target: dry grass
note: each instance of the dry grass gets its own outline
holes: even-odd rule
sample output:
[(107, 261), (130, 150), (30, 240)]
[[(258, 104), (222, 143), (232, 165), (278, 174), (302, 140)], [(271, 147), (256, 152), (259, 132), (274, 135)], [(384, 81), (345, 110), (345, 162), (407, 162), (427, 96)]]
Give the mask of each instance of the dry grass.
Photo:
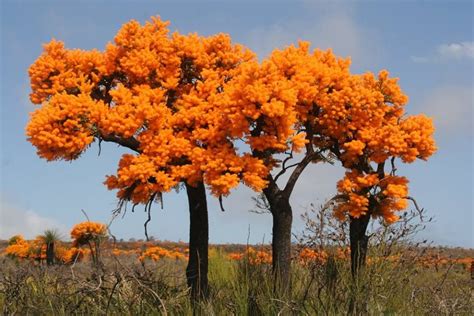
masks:
[[(215, 248), (211, 250), (210, 267), (211, 294), (209, 300), (196, 307), (197, 314), (210, 315), (333, 315), (346, 314), (351, 297), (368, 304), (358, 304), (363, 307), (358, 313), (376, 315), (470, 315), (473, 309), (472, 292), (473, 283), (468, 272), (460, 266), (445, 266), (437, 269), (424, 267), (408, 260), (413, 252), (407, 252), (406, 260), (395, 262), (380, 260), (370, 264), (357, 284), (352, 283), (348, 261), (336, 259), (305, 266), (294, 263), (293, 268), (292, 291), (290, 298), (283, 300), (275, 297), (272, 290), (270, 267), (266, 265), (253, 266), (244, 261), (240, 262), (231, 261), (223, 249)], [(142, 266), (133, 255), (105, 258), (103, 269), (93, 269), (88, 261), (71, 266), (62, 265), (50, 266), (16, 261), (6, 257), (0, 258), (0, 304), (5, 315), (47, 314), (64, 315), (79, 314), (96, 315), (100, 314), (193, 315), (193, 309), (188, 299), (184, 273), (185, 262), (165, 259), (157, 262), (148, 261)], [(376, 258), (378, 249), (372, 249), (371, 256)]]

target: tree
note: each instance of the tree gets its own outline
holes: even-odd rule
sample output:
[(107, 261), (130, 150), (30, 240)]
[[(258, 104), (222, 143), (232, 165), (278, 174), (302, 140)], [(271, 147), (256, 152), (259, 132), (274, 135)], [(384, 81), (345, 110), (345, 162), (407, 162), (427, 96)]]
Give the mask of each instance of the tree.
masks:
[[(296, 182), (308, 164), (314, 162), (340, 160), (345, 168), (352, 170), (338, 186), (343, 202), (338, 206), (336, 214), (342, 219), (348, 213), (351, 224), (351, 242), (354, 272), (359, 261), (365, 260), (366, 242), (365, 233), (370, 216), (382, 216), (389, 221), (396, 220), (393, 211), (406, 208), (407, 191), (405, 178), (396, 177), (393, 170), (391, 175), (384, 175), (385, 160), (400, 157), (405, 162), (413, 162), (416, 158), (427, 159), (435, 150), (432, 121), (424, 116), (404, 116), (404, 109), (407, 99), (398, 86), (396, 79), (389, 78), (387, 71), (381, 71), (377, 79), (371, 72), (356, 76), (350, 72), (350, 60), (335, 56), (331, 51), (309, 50), (309, 42), (300, 42), (298, 47), (290, 46), (282, 50), (275, 50), (262, 64), (248, 63), (224, 90), (228, 97), (223, 99), (232, 115), (228, 117), (236, 135), (246, 141), (253, 156), (263, 160), (273, 173), (267, 175), (268, 186), (262, 191), (268, 201), (273, 218), (273, 265), (275, 273), (284, 285), (288, 285), (291, 256), (291, 237), (292, 209), (289, 201)], [(298, 163), (290, 164), (293, 152), (303, 150), (302, 158)], [(277, 179), (294, 167), (282, 188), (277, 183)]]
[[(434, 128), (432, 120), (424, 115), (405, 115), (405, 109), (408, 99), (400, 89), (397, 78), (390, 78), (388, 71), (384, 70), (376, 76), (370, 72), (360, 75), (349, 75), (346, 87), (337, 98), (343, 102), (333, 102), (321, 107), (318, 145), (327, 148), (342, 164), (347, 170), (344, 178), (338, 182), (337, 187), (340, 194), (333, 200), (337, 202), (334, 214), (341, 220), (349, 219), (350, 227), (351, 268), (354, 277), (365, 263), (368, 243), (367, 227), (371, 217), (382, 217), (388, 225), (398, 220), (397, 212), (406, 208), (409, 200), (415, 200), (408, 196), (408, 179), (396, 175), (395, 160), (399, 158), (406, 163), (411, 163), (418, 159), (427, 160), (436, 150), (435, 142), (433, 138)], [(391, 171), (387, 174), (386, 167), (390, 161)], [(327, 113), (337, 113), (332, 117)]]
[(45, 51), (29, 69), (32, 88), (31, 101), (42, 106), (33, 113), (27, 128), (28, 140), (37, 147), (39, 156), (48, 160), (74, 160), (95, 141), (116, 143), (131, 150), (132, 154), (123, 154), (116, 174), (108, 176), (105, 182), (108, 188), (118, 190), (119, 209), (130, 201), (134, 206), (145, 203), (149, 222), (151, 204), (161, 198), (161, 194), (184, 183), (188, 194), (190, 217), (190, 252), (187, 273), (188, 282), (193, 297), (199, 297), (207, 292), (207, 266), (208, 226), (205, 184), (209, 185), (215, 196), (225, 195), (242, 181), (257, 190), (265, 185), (266, 168), (259, 159), (238, 153), (230, 138), (223, 114), (225, 110), (216, 102), (221, 96), (224, 84), (230, 81), (239, 65), (255, 58), (250, 51), (232, 43), (228, 35), (222, 34), (203, 38), (195, 34), (183, 35), (178, 33), (168, 34), (167, 23), (156, 18), (142, 26), (133, 20), (123, 25), (115, 37), (114, 43), (109, 43), (104, 52), (65, 49), (62, 43), (54, 40), (45, 46)]
[[(344, 81), (348, 73), (349, 61), (337, 57), (330, 51), (319, 51), (309, 52), (309, 43), (301, 41), (298, 47), (290, 46), (282, 50), (276, 50), (260, 64), (253, 62), (246, 63), (224, 91), (225, 97), (220, 100), (227, 105), (229, 125), (233, 127), (233, 135), (244, 140), (253, 156), (262, 160), (269, 169), (267, 176), (268, 185), (263, 191), (265, 197), (268, 202), (273, 219), (272, 242), (273, 269), (276, 279), (276, 287), (286, 292), (290, 284), (292, 210), (290, 203), (291, 195), (298, 179), (309, 164), (328, 160), (326, 147), (318, 146), (318, 123), (320, 112), (320, 105), (333, 102), (333, 96), (344, 87)], [(292, 172), (282, 186), (277, 183), (281, 176), (290, 170)], [(295, 164), (290, 162), (296, 152), (301, 152), (301, 160)]]
[(45, 230), (42, 236), (43, 241), (46, 245), (46, 260), (48, 265), (54, 265), (56, 256), (55, 247), (58, 243), (60, 241), (60, 237), (59, 233), (55, 230), (47, 229), (49, 230)]
[(93, 222), (88, 221), (75, 224), (71, 231), (71, 237), (73, 242), (71, 247), (78, 248), (86, 244), (89, 248), (92, 261), (92, 265), (94, 268), (98, 268), (102, 267), (100, 247), (101, 247), (102, 241), (107, 239), (107, 225), (97, 222)]

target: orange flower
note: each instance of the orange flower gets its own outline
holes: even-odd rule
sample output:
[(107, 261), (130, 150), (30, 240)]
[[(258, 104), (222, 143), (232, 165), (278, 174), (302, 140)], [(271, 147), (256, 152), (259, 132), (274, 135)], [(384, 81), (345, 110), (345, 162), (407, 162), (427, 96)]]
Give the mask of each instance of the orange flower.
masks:
[(182, 260), (186, 258), (186, 255), (178, 251), (171, 251), (161, 247), (157, 246), (153, 246), (148, 248), (144, 251), (142, 253), (139, 257), (139, 260), (143, 262), (147, 259), (150, 259), (154, 261), (157, 261), (163, 258), (169, 258), (178, 260)]
[(71, 231), (71, 237), (74, 241), (74, 244), (78, 245), (82, 245), (86, 244), (90, 241), (106, 236), (107, 226), (101, 223), (86, 221), (88, 222), (83, 222), (75, 225)]

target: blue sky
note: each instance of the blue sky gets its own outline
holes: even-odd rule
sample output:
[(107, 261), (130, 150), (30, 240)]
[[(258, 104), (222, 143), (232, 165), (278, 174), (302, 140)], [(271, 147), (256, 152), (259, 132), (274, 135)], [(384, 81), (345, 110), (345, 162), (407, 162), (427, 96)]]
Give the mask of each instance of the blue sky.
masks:
[[(103, 49), (124, 22), (133, 19), (143, 22), (155, 14), (171, 22), (170, 28), (184, 33), (195, 32), (206, 35), (222, 32), (229, 33), (235, 41), (250, 47), (262, 58), (272, 50), (301, 40), (311, 40), (313, 47), (331, 48), (340, 56), (352, 56), (352, 72), (376, 71), (386, 68), (395, 76), (400, 77), (400, 84), (411, 100), (406, 109), (411, 114), (423, 112), (433, 117), (437, 126), (436, 139), (440, 150), (427, 162), (418, 161), (411, 165), (399, 167), (399, 174), (409, 176), (411, 193), (436, 221), (422, 235), (440, 245), (474, 247), (473, 226), (473, 73), (474, 52), (473, 31), (473, 5), (471, 1), (355, 1), (351, 2), (295, 1), (212, 1), (207, 2), (177, 1), (19, 1), (2, 0), (1, 5), (1, 61), (0, 224), (0, 238), (6, 238), (17, 232), (32, 237), (47, 228), (56, 227), (67, 236), (71, 225), (85, 219), (81, 208), (94, 220), (108, 222), (116, 203), (115, 192), (108, 191), (102, 183), (107, 175), (115, 172), (122, 149), (110, 144), (103, 145), (100, 158), (94, 144), (82, 158), (73, 162), (47, 162), (38, 158), (33, 147), (26, 140), (23, 130), (34, 107), (28, 100), (29, 88), (28, 67), (41, 53), (43, 43), (55, 38), (64, 41), (69, 48)], [(247, 212), (253, 207), (251, 190), (241, 187), (225, 200), (226, 212), (221, 212), (215, 199), (209, 196), (210, 242), (268, 242), (271, 238), (271, 217)], [(339, 166), (317, 166), (308, 168), (296, 187), (292, 200), (295, 217), (293, 232), (298, 234), (304, 227), (299, 215), (309, 208), (310, 202), (319, 205), (335, 193), (335, 184), (344, 172)], [(185, 192), (164, 194), (164, 210), (157, 205), (152, 210), (153, 220), (148, 231), (158, 239), (187, 241), (188, 236), (188, 216)], [(143, 223), (146, 216), (140, 208), (113, 222), (112, 231), (119, 238), (144, 238)]]

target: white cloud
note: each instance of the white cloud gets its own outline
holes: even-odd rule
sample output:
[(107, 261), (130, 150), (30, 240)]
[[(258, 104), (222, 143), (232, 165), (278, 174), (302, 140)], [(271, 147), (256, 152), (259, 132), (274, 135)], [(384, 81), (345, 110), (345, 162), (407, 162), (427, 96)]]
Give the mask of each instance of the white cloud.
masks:
[(32, 210), (25, 210), (9, 204), (2, 200), (0, 202), (0, 239), (7, 239), (13, 235), (20, 234), (26, 238), (31, 239), (42, 233), (47, 229), (55, 229), (60, 233), (63, 238), (67, 237), (67, 231), (65, 227), (53, 219), (46, 217), (44, 217)]
[(474, 59), (474, 42), (465, 41), (458, 43), (442, 44), (437, 47), (435, 53), (431, 56), (412, 56), (410, 57), (413, 62), (419, 63), (438, 62), (450, 60)]
[(433, 90), (427, 98), (422, 102), (422, 111), (427, 114), (434, 117), (435, 125), (437, 129), (445, 133), (472, 132), (474, 99), (473, 87), (463, 86), (442, 86)]
[(439, 46), (437, 50), (437, 51), (441, 57), (442, 56), (446, 58), (457, 58), (457, 59), (466, 57), (471, 59), (474, 58), (474, 42), (460, 42), (462, 43), (458, 43), (444, 44)]

